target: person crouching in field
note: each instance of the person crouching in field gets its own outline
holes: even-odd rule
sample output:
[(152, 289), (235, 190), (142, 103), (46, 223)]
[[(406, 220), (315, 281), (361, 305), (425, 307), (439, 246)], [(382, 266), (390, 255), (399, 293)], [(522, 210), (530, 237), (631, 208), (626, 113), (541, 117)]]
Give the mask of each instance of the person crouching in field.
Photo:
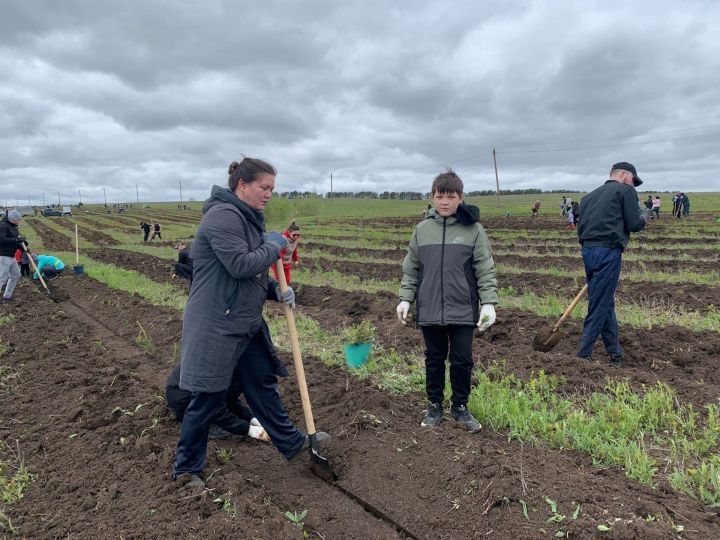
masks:
[[(32, 254), (31, 256), (42, 276), (46, 280), (50, 280), (56, 278), (64, 271), (65, 265), (63, 261), (56, 257), (50, 255), (42, 254), (38, 255)], [(36, 271), (33, 275), (33, 279), (38, 279), (38, 272)]]
[[(239, 398), (241, 393), (239, 382), (234, 377), (225, 399), (225, 407), (219, 411), (209, 429), (209, 438), (223, 438), (233, 434), (243, 437), (248, 437), (265, 442), (270, 442), (270, 438), (247, 406), (243, 405)], [(178, 422), (182, 423), (186, 411), (192, 399), (192, 392), (180, 388), (180, 364), (178, 363), (168, 376), (166, 383), (166, 390), (165, 395), (167, 405), (173, 412)]]
[[(288, 243), (281, 251), (280, 255), (287, 284), (291, 285), (291, 269), (299, 265), (298, 247), (300, 242), (300, 227), (293, 219), (290, 223), (287, 229), (283, 232), (283, 236), (287, 237)], [(275, 281), (278, 280), (276, 265), (271, 266)]]
[(483, 332), (496, 321), (494, 305), (498, 303), (498, 297), (495, 266), (488, 237), (479, 222), (479, 208), (463, 203), (463, 182), (456, 173), (449, 169), (434, 179), (431, 190), (434, 207), (413, 232), (403, 264), (403, 275), (400, 287), (397, 313), (401, 323), (406, 324), (410, 303), (416, 302), (416, 322), (422, 329), (426, 350), (426, 389), (429, 405), (421, 426), (436, 427), (442, 422), (445, 379), (445, 363), (449, 351), (451, 388), (451, 417), (471, 433), (479, 432), (482, 426), (467, 409), (473, 365), (472, 350), (473, 334), (476, 326)]
[(193, 262), (190, 256), (190, 251), (183, 242), (178, 242), (175, 247), (178, 252), (178, 262), (174, 263), (172, 278), (179, 277), (187, 280), (192, 284), (192, 270)]

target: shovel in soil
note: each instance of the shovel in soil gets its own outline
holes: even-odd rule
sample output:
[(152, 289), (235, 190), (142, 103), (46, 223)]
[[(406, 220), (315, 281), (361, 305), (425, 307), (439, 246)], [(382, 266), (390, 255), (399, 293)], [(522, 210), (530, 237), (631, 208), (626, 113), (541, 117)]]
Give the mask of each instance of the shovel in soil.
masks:
[[(310, 400), (307, 386), (293, 311), (289, 305), (282, 303), (283, 309), (287, 321), (295, 369), (301, 396), (302, 406), (310, 442), (309, 450), (311, 463), (310, 467), (313, 474), (326, 481), (333, 481), (338, 478), (327, 459), (320, 454)], [(276, 267), (281, 293), (287, 291), (288, 287), (281, 259), (276, 262)]]
[(563, 334), (559, 330), (560, 327), (570, 315), (573, 310), (579, 302), (582, 297), (586, 292), (589, 286), (586, 283), (567, 308), (561, 317), (553, 327), (545, 325), (540, 328), (533, 340), (532, 345), (534, 351), (548, 352), (553, 349), (561, 339)]
[(31, 253), (26, 244), (23, 241), (21, 244), (24, 251), (28, 254), (28, 258), (33, 271), (37, 273), (40, 281), (42, 285), (47, 292), (53, 302), (59, 303), (48, 287), (42, 275), (34, 261), (32, 257)]

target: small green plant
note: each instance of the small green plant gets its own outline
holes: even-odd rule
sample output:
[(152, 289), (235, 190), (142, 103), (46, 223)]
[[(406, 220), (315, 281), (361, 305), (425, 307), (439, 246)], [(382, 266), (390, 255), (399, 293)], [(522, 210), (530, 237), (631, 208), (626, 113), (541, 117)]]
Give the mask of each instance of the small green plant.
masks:
[(376, 334), (376, 328), (369, 320), (365, 320), (360, 323), (345, 328), (343, 332), (343, 339), (345, 343), (350, 344), (368, 343), (374, 341)]
[(10, 323), (16, 319), (16, 318), (14, 314), (6, 314), (8, 315), (4, 315), (0, 316), (0, 327), (2, 327)]
[(232, 499), (232, 492), (228, 490), (228, 492), (219, 496), (212, 501), (215, 503), (220, 504), (223, 511), (233, 518), (236, 517), (237, 513), (235, 505)]
[(0, 357), (1, 357), (8, 351), (9, 347), (3, 344), (1, 338), (0, 341)]
[(218, 459), (221, 463), (226, 464), (233, 460), (234, 454), (233, 449), (219, 448), (216, 451), (216, 455)]
[[(12, 391), (13, 387), (13, 383), (15, 379), (17, 379), (19, 375), (17, 370), (9, 366), (5, 365), (0, 365), (0, 388), (4, 391), (8, 392)], [(2, 354), (2, 343), (0, 343), (0, 357)]]
[(171, 355), (169, 360), (170, 366), (174, 366), (179, 362), (180, 358), (180, 348), (178, 344), (179, 343), (173, 343)]
[(143, 327), (139, 321), (136, 321), (138, 326), (140, 330), (136, 339), (136, 344), (144, 351), (149, 354), (154, 354), (156, 348), (152, 338), (150, 338)]
[(297, 526), (302, 530), (304, 530), (304, 521), (307, 515), (308, 510), (304, 510), (300, 512), (296, 511), (291, 512), (287, 510), (284, 515), (289, 521)]

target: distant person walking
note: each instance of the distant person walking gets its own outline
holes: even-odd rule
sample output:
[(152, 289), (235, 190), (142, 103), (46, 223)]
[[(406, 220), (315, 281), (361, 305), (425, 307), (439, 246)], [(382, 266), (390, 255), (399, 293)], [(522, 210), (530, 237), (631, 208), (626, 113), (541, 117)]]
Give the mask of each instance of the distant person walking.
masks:
[(567, 204), (567, 197), (563, 195), (561, 201), (561, 205), (560, 203), (561, 210), (560, 215), (563, 216), (566, 214)]
[(10, 210), (0, 223), (0, 290), (4, 289), (2, 302), (8, 302), (12, 301), (13, 293), (18, 282), (21, 276), (19, 267), (15, 258), (16, 249), (23, 249), (24, 238), (19, 235), (18, 225), (23, 216), (16, 210)]
[(161, 226), (156, 220), (153, 225), (153, 231), (152, 235), (150, 239), (152, 241), (156, 236), (160, 239), (162, 240), (161, 231)]
[(582, 198), (580, 206), (581, 220), (577, 229), (579, 240), (582, 246), (582, 254), (588, 287), (588, 310), (577, 357), (590, 361), (597, 336), (601, 336), (612, 365), (618, 366), (622, 364), (623, 350), (620, 344), (614, 297), (620, 274), (622, 253), (629, 241), (631, 232), (638, 232), (645, 228), (649, 215), (649, 210), (639, 211), (636, 187), (642, 184), (633, 165), (626, 162), (619, 162), (612, 166), (609, 180)]
[(149, 223), (142, 221), (140, 224), (140, 228), (142, 229), (144, 236), (142, 241), (147, 242), (150, 234), (151, 226)]
[(536, 200), (534, 204), (533, 204), (531, 208), (532, 214), (532, 218), (537, 218), (539, 214), (539, 210), (541, 206), (540, 200)]
[(573, 214), (573, 223), (577, 226), (580, 216), (580, 205), (577, 201), (573, 201), (571, 205), (571, 209)]
[(681, 208), (682, 194), (678, 193), (673, 196), (672, 203), (673, 204), (672, 209), (672, 213), (673, 217), (677, 218), (681, 218)]
[(657, 196), (653, 198), (652, 203), (652, 211), (654, 215), (654, 219), (659, 219), (659, 215), (661, 206), (661, 197)]

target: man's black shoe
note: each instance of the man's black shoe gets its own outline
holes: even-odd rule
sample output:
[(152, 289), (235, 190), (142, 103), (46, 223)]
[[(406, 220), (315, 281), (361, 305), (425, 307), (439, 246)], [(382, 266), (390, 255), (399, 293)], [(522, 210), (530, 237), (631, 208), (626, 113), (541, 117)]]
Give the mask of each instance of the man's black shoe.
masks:
[(481, 424), (477, 421), (467, 409), (465, 405), (458, 406), (452, 406), (451, 411), (452, 419), (462, 424), (468, 432), (473, 433), (479, 432), (482, 428)]
[(427, 410), (424, 418), (421, 423), (421, 426), (426, 427), (437, 427), (442, 422), (443, 416), (443, 408), (441, 403), (430, 403)]
[(610, 365), (613, 366), (621, 366), (622, 364), (623, 358), (620, 354), (615, 356), (611, 356), (610, 359)]

